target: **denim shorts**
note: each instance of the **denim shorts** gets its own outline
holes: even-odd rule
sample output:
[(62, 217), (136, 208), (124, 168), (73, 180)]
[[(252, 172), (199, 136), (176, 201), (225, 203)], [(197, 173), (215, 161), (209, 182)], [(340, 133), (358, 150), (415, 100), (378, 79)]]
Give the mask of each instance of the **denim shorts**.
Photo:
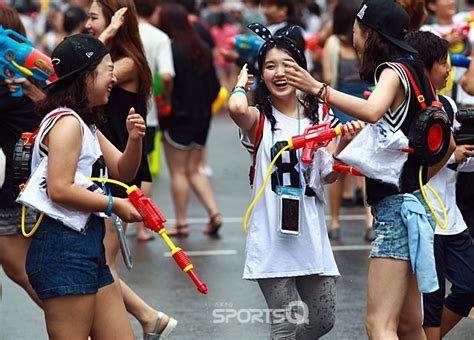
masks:
[(75, 295), (96, 294), (99, 288), (115, 282), (106, 263), (103, 239), (105, 234), (104, 219), (92, 214), (85, 234), (80, 233), (65, 226), (61, 223), (45, 215), (38, 229), (33, 236), (29, 249), (26, 261), (26, 270), (30, 282), (40, 299), (44, 299), (67, 295)]
[[(401, 215), (401, 206), (403, 202), (403, 194), (387, 196), (372, 206), (372, 213), (374, 217), (373, 224), (373, 228), (377, 238), (372, 243), (370, 257), (375, 258), (390, 258), (404, 260), (410, 260), (408, 244), (408, 232)], [(424, 207), (429, 221), (434, 230), (435, 221), (419, 190), (412, 192)]]

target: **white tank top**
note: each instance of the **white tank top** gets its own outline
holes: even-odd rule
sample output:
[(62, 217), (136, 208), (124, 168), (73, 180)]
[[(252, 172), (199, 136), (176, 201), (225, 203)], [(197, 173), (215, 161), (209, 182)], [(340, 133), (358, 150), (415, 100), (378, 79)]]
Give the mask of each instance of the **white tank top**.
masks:
[[(284, 152), (277, 164), (278, 172), (273, 171), (273, 176), (269, 181), (261, 197), (254, 207), (249, 219), (246, 243), (246, 257), (243, 278), (252, 280), (267, 278), (305, 276), (315, 274), (325, 276), (336, 276), (340, 275), (334, 258), (328, 236), (325, 219), (324, 206), (317, 201), (314, 196), (304, 195), (301, 202), (300, 235), (294, 235), (282, 234), (278, 229), (278, 196), (272, 189), (276, 181), (285, 186), (300, 181), (304, 192), (306, 185), (303, 174), (297, 176), (300, 169), (298, 164), (301, 154), (301, 150), (293, 150)], [(271, 125), (268, 119), (265, 120), (262, 138), (256, 157), (256, 169), (254, 185), (252, 192), (252, 200), (263, 184), (265, 174), (272, 159), (272, 148), (275, 143), (287, 140), (295, 135), (303, 133), (305, 128), (311, 125), (310, 119), (305, 118), (300, 120), (300, 126), (298, 130), (298, 120), (290, 118), (273, 108), (273, 115), (277, 121), (276, 130), (272, 136)], [(323, 121), (338, 122), (332, 116), (328, 115)], [(248, 136), (243, 135), (242, 142), (248, 144)], [(323, 117), (320, 109), (319, 116)]]
[[(72, 115), (78, 119), (81, 124), (82, 134), (82, 145), (77, 167), (77, 172), (83, 175), (87, 178), (92, 177), (98, 177), (107, 178), (107, 171), (102, 153), (97, 136), (97, 129), (94, 125), (88, 126), (76, 112), (68, 108), (59, 108), (52, 111), (46, 115), (41, 124), (41, 127), (36, 138), (32, 156), (32, 161), (31, 166), (32, 172), (38, 166), (43, 156), (47, 155), (47, 148), (42, 142), (43, 138), (50, 130), (61, 116), (68, 115)], [(64, 113), (59, 114), (52, 118), (50, 117), (59, 111), (64, 111)]]

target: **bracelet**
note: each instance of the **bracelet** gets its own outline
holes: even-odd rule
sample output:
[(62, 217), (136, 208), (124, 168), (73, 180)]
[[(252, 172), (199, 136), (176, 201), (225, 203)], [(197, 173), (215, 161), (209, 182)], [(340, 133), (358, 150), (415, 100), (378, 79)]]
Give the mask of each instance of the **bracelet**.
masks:
[(322, 83), (321, 87), (316, 95), (316, 97), (320, 98), (321, 100), (322, 98), (324, 102), (325, 100), (325, 98), (323, 98), (323, 93), (326, 89), (328, 85), (329, 84), (323, 83)]
[(236, 85), (233, 89), (233, 90), (232, 92), (238, 89), (242, 89), (243, 91), (247, 92), (247, 87), (245, 86), (240, 85)]
[(113, 198), (111, 194), (109, 194), (109, 199), (107, 207), (105, 211), (105, 214), (110, 217), (112, 213), (113, 203)]
[(236, 93), (241, 93), (247, 96), (247, 92), (244, 89), (240, 88), (236, 88), (231, 92), (231, 96), (232, 95)]

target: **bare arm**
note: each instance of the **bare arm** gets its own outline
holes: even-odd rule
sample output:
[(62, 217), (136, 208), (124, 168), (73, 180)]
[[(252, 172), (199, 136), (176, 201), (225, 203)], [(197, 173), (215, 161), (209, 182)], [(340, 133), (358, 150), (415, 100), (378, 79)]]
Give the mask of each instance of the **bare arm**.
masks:
[(451, 133), (451, 137), (449, 147), (442, 161), (428, 168), (428, 180), (437, 174), (446, 164), (450, 158), (452, 154), (456, 149), (456, 145), (453, 137)]
[(145, 134), (146, 127), (143, 118), (138, 114), (136, 114), (134, 108), (131, 108), (126, 123), (129, 134), (127, 145), (123, 153), (121, 153), (99, 130), (98, 135), (99, 141), (109, 173), (113, 177), (123, 181), (129, 181), (133, 180), (139, 167), (142, 155), (142, 140)]
[(463, 75), (460, 80), (460, 83), (462, 87), (468, 94), (473, 95), (474, 95), (474, 62), (471, 62), (468, 69)]
[(332, 83), (334, 75), (332, 74), (331, 73), (331, 62), (329, 52), (328, 43), (331, 39), (327, 39), (325, 44), (324, 47), (322, 61), (322, 74), (324, 82), (330, 84)]
[(173, 86), (173, 76), (170, 74), (161, 74), (162, 91), (163, 105), (170, 105)]
[[(48, 147), (48, 177), (47, 181), (49, 198), (54, 202), (72, 210), (91, 212), (105, 211), (109, 203), (109, 198), (103, 195), (92, 192), (74, 183), (78, 160), (80, 155), (82, 135), (80, 122), (74, 116), (64, 116), (59, 119), (45, 138), (45, 143)], [(141, 220), (141, 216), (127, 199), (113, 198), (113, 211), (126, 221), (131, 222)]]
[[(349, 115), (365, 122), (372, 123), (376, 122), (391, 108), (395, 109), (402, 103), (405, 95), (403, 87), (396, 72), (389, 68), (385, 68), (380, 75), (379, 81), (374, 91), (368, 100), (363, 99), (348, 95), (334, 89), (330, 88), (330, 105), (335, 107)], [(283, 61), (286, 67), (285, 71), (288, 83), (293, 86), (306, 93), (317, 95), (322, 87), (322, 83), (313, 78), (307, 71), (294, 62), (288, 61)]]
[(124, 89), (137, 94), (139, 87), (139, 76), (136, 69), (134, 61), (128, 57), (124, 57), (120, 59), (115, 61), (114, 62), (114, 73), (117, 78), (117, 82), (114, 86), (119, 86)]
[[(236, 92), (230, 96), (228, 104), (230, 115), (234, 122), (249, 135), (253, 143), (255, 138), (258, 127), (259, 121), (259, 114), (258, 110), (254, 107), (248, 105), (248, 100), (246, 94), (241, 92)], [(236, 87), (246, 87), (248, 82), (248, 74), (247, 65), (245, 64), (242, 68), (237, 80)]]

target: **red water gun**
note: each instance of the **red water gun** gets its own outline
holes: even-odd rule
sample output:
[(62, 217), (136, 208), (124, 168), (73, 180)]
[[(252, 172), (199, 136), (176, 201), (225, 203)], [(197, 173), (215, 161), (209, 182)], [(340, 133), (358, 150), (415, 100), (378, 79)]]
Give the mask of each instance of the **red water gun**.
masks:
[(305, 129), (304, 133), (300, 135), (293, 136), (288, 142), (290, 149), (296, 149), (303, 148), (301, 159), (303, 163), (308, 164), (312, 162), (312, 156), (315, 150), (318, 148), (327, 146), (331, 140), (338, 136), (341, 136), (345, 134), (345, 131), (342, 126), (338, 126), (335, 128), (330, 128), (330, 121), (322, 124), (311, 126)]
[(198, 291), (203, 294), (207, 294), (208, 290), (207, 285), (202, 281), (194, 270), (193, 265), (186, 253), (180, 248), (175, 246), (167, 234), (164, 225), (166, 219), (152, 199), (144, 196), (142, 192), (137, 186), (133, 185), (127, 189), (128, 198), (142, 216), (144, 225), (151, 230), (159, 234), (164, 240), (171, 250), (172, 257), (183, 272), (187, 273), (196, 286)]

